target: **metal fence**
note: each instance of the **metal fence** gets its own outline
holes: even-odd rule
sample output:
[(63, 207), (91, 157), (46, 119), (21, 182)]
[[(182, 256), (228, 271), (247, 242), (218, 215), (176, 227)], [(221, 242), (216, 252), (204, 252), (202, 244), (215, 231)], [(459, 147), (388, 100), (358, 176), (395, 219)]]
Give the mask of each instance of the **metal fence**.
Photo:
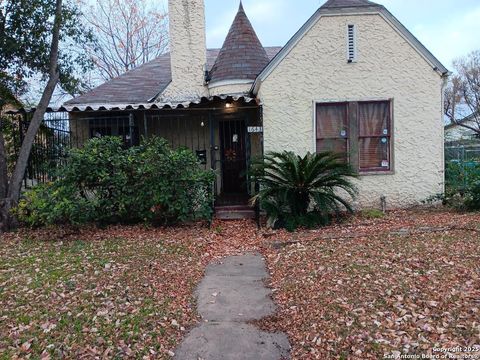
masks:
[[(257, 117), (252, 113), (258, 109), (248, 109), (230, 114), (225, 114), (218, 111), (198, 110), (187, 112), (158, 110), (123, 112), (71, 113), (61, 112), (47, 113), (34, 141), (24, 179), (24, 188), (28, 188), (36, 184), (55, 180), (58, 168), (66, 162), (69, 149), (82, 147), (91, 137), (116, 136), (122, 139), (126, 147), (139, 145), (142, 138), (157, 136), (166, 139), (173, 148), (187, 148), (194, 152), (204, 169), (217, 169), (217, 190), (223, 189), (224, 173), (228, 173), (224, 154), (235, 154), (235, 160), (229, 159), (229, 165), (237, 165), (243, 168), (238, 171), (243, 174), (252, 150), (250, 137), (247, 133), (247, 125), (259, 125), (249, 120)], [(10, 173), (13, 167), (33, 114), (21, 114), (9, 115), (2, 119), (3, 124), (8, 125), (6, 144), (8, 148)], [(237, 185), (246, 181), (232, 178), (228, 186)], [(258, 136), (255, 149), (261, 149)]]
[(453, 146), (445, 148), (445, 156), (446, 162), (456, 161), (459, 162), (480, 162), (480, 145), (465, 145), (463, 146)]
[[(139, 135), (136, 127), (132, 126), (130, 116), (115, 116), (96, 118), (78, 118), (72, 119), (67, 112), (54, 112), (45, 114), (44, 120), (35, 138), (30, 155), (23, 182), (23, 188), (29, 188), (37, 184), (51, 181), (56, 178), (58, 168), (62, 166), (66, 161), (69, 149), (73, 147), (81, 147), (85, 141), (92, 137), (111, 136), (121, 136), (127, 146), (138, 145), (139, 141)], [(8, 165), (11, 173), (31, 120), (32, 112), (2, 116), (2, 128), (5, 139)]]
[[(71, 146), (71, 140), (68, 115), (67, 113), (48, 113), (45, 117), (37, 134), (33, 143), (28, 163), (23, 182), (24, 188), (28, 188), (38, 183), (52, 181), (55, 177), (57, 168), (63, 164), (66, 158), (68, 150)], [(29, 126), (32, 114), (26, 113), (21, 114), (2, 116), (2, 130), (4, 137), (9, 172), (12, 172), (21, 146), (26, 133)]]
[(445, 162), (446, 171), (445, 176), (447, 191), (462, 192), (480, 179), (480, 145), (466, 145), (462, 146), (451, 146), (445, 148), (445, 156), (446, 164)]

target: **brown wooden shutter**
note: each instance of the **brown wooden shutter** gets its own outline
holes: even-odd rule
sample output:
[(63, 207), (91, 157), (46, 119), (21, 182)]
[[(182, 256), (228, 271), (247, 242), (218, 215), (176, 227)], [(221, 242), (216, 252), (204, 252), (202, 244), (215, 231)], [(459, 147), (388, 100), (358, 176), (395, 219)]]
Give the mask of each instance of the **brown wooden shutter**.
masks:
[(326, 103), (322, 104), (317, 104), (316, 112), (316, 128), (317, 152), (322, 152), (329, 151), (337, 153), (345, 154), (345, 159), (347, 160), (349, 133), (348, 118), (347, 103)]
[(390, 102), (386, 101), (379, 101), (377, 102), (360, 102), (358, 110), (359, 138), (359, 165), (360, 171), (387, 171), (391, 169), (391, 153), (390, 155), (391, 127)]

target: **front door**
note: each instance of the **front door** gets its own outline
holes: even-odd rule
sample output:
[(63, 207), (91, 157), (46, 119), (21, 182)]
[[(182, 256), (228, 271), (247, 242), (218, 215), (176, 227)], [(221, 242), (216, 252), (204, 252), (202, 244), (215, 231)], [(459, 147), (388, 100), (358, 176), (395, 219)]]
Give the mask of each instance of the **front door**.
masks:
[(243, 195), (247, 193), (246, 174), (246, 129), (244, 120), (232, 120), (230, 121), (220, 121), (221, 158), (222, 164), (222, 195)]

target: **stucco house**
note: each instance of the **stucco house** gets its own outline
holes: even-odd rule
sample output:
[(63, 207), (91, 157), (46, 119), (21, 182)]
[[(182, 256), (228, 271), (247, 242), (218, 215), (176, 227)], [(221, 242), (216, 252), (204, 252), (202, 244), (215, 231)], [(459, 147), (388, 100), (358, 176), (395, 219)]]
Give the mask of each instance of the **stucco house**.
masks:
[(332, 150), (344, 153), (360, 175), (357, 183), (359, 190), (358, 207), (379, 207), (383, 197), (390, 208), (410, 206), (444, 190), (444, 168), (443, 89), (449, 72), (385, 7), (366, 0), (327, 0), (283, 47), (263, 47), (241, 5), (221, 49), (206, 49), (204, 0), (169, 0), (170, 34), (170, 52), (65, 104), (62, 109), (70, 113), (71, 133), (79, 143), (92, 136), (120, 135), (130, 144), (138, 142), (141, 136), (162, 135), (175, 146), (187, 146), (194, 150), (204, 165), (217, 171), (217, 203), (238, 204), (245, 202), (251, 189), (247, 185), (246, 170), (251, 159), (265, 152), (289, 150), (298, 153)]
[(452, 122), (445, 126), (445, 140), (447, 144), (464, 143), (480, 143), (480, 137), (477, 131), (473, 130), (479, 128), (479, 124), (475, 116), (473, 114), (466, 117), (457, 123)]

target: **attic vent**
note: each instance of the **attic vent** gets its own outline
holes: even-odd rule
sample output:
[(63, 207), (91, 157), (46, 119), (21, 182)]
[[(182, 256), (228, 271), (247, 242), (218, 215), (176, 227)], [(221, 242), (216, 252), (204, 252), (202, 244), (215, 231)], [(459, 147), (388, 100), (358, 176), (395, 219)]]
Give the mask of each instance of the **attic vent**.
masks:
[(356, 39), (356, 29), (355, 25), (348, 25), (348, 63), (356, 62), (357, 58)]

